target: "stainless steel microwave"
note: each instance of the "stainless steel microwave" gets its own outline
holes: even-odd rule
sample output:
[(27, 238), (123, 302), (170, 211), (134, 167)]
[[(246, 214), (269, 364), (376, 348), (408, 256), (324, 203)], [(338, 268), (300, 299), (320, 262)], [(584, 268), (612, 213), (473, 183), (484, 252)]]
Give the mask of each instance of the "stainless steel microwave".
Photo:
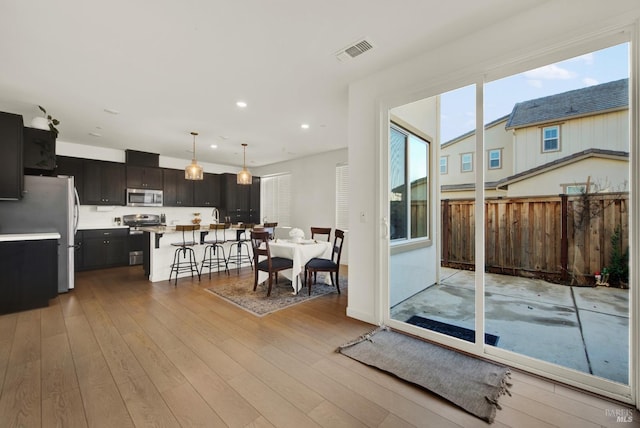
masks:
[(135, 189), (127, 188), (126, 193), (126, 206), (152, 206), (159, 207), (163, 206), (163, 190), (141, 189)]

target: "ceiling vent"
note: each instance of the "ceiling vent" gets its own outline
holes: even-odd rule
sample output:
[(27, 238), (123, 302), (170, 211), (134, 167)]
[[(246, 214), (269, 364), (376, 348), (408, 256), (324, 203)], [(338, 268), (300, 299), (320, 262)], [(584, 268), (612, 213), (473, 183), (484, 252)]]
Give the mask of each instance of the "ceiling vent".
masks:
[(373, 45), (368, 41), (363, 39), (357, 42), (356, 42), (337, 52), (336, 56), (339, 61), (344, 61), (349, 60), (358, 56), (372, 49)]

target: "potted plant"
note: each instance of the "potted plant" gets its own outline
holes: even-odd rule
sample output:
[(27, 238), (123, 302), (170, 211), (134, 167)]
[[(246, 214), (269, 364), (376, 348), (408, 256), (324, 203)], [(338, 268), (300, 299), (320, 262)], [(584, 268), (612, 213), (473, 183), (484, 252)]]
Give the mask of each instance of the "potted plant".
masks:
[(57, 127), (61, 122), (57, 119), (53, 118), (49, 113), (48, 115), (45, 108), (41, 106), (37, 106), (40, 110), (45, 115), (41, 117), (39, 116), (34, 118), (31, 123), (31, 127), (39, 129), (48, 130), (54, 133), (56, 138), (57, 138), (59, 132)]

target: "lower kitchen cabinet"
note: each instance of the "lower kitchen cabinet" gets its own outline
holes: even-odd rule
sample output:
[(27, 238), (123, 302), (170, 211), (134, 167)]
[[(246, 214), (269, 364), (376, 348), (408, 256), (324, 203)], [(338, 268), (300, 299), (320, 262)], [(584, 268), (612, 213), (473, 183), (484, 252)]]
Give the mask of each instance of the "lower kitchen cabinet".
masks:
[(120, 229), (101, 229), (83, 230), (80, 239), (77, 235), (77, 244), (79, 244), (80, 256), (75, 259), (77, 261), (81, 260), (81, 265), (77, 266), (77, 270), (86, 270), (129, 265), (129, 252), (128, 245), (129, 233), (127, 228)]
[(58, 240), (54, 239), (44, 240), (0, 242), (0, 268), (3, 278), (0, 282), (0, 314), (3, 314), (48, 306), (49, 300), (58, 295)]

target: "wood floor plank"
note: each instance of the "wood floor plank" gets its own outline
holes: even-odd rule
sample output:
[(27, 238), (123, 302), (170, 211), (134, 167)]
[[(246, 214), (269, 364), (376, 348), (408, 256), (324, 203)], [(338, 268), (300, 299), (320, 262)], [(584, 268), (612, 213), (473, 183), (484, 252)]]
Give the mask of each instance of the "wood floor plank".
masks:
[(66, 327), (61, 307), (59, 304), (50, 306), (41, 310), (41, 337), (44, 338), (66, 333)]
[(147, 426), (174, 427), (178, 428), (180, 425), (167, 405), (159, 392), (147, 376), (144, 375), (118, 385), (118, 387), (124, 400), (135, 426)]
[(64, 392), (52, 394), (47, 398), (43, 398), (42, 405), (42, 427), (48, 427), (82, 428), (88, 426), (84, 412), (81, 393), (79, 389), (75, 389)]
[(292, 428), (305, 427), (311, 428), (320, 426), (286, 399), (282, 397), (250, 373), (247, 372), (233, 379), (229, 382), (232, 387), (249, 402), (270, 422), (278, 427), (288, 427)]
[(2, 421), (2, 426), (13, 427), (36, 427), (41, 426), (41, 414), (40, 361), (37, 360), (33, 361), (27, 361), (22, 364), (14, 364), (8, 367), (0, 397), (0, 421)]
[(79, 387), (76, 374), (76, 370), (66, 332), (57, 335), (47, 337), (42, 339), (42, 357), (41, 361), (42, 379), (42, 392), (43, 400), (48, 398), (55, 394), (61, 394), (71, 390), (75, 390)]
[(106, 428), (119, 427), (125, 428), (130, 427), (135, 427), (134, 423), (114, 381), (95, 385), (83, 386), (81, 381), (81, 391), (87, 422), (90, 427)]
[(223, 421), (190, 384), (186, 383), (178, 387), (162, 392), (162, 396), (182, 427), (201, 427), (205, 428), (214, 427), (225, 427), (229, 426)]
[(245, 399), (191, 350), (186, 347), (168, 350), (168, 356), (172, 362), (188, 380), (207, 403), (221, 418), (229, 427), (243, 427), (249, 424), (260, 416), (253, 406)]
[(332, 403), (328, 401), (323, 401), (308, 413), (308, 416), (322, 426), (328, 428), (355, 428), (360, 427), (365, 428), (367, 425), (360, 421)]
[(41, 345), (40, 310), (30, 310), (18, 314), (14, 338), (8, 363), (9, 367), (16, 365), (22, 365), (27, 362), (39, 361), (41, 354)]

